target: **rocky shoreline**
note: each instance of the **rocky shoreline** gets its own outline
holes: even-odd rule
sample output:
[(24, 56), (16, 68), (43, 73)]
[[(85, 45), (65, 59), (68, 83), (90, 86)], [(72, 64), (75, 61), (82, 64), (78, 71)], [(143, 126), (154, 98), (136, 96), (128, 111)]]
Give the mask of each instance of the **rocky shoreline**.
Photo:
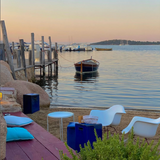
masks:
[[(0, 100), (0, 108), (2, 112), (16, 112), (22, 110), (23, 106), (23, 96), (24, 94), (35, 93), (39, 94), (40, 103), (40, 107), (49, 107), (50, 105), (50, 100), (48, 94), (38, 85), (34, 83), (22, 80), (14, 80), (12, 76), (12, 72), (9, 65), (5, 62), (1, 60), (0, 61), (0, 68), (1, 66), (0, 74), (1, 78), (0, 91), (3, 95), (3, 98), (1, 102)], [(8, 93), (11, 91), (6, 91), (9, 89), (13, 91), (14, 89), (14, 93)]]

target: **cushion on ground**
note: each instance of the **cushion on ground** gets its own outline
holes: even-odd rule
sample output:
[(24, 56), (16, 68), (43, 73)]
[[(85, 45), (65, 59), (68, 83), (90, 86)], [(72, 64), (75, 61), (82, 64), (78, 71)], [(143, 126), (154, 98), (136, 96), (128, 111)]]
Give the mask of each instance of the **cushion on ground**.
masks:
[(33, 122), (33, 120), (29, 118), (25, 117), (21, 117), (8, 115), (6, 116), (4, 116), (4, 118), (7, 124), (7, 126), (24, 126), (29, 124)]
[(6, 140), (7, 142), (21, 140), (31, 140), (35, 138), (25, 129), (20, 127), (15, 127), (11, 128), (7, 127), (7, 135)]

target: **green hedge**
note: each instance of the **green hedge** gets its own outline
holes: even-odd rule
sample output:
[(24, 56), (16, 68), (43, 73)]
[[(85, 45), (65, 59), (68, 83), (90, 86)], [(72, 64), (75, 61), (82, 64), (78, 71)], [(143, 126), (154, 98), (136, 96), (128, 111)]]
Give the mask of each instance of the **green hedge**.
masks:
[(160, 159), (160, 155), (158, 149), (159, 144), (160, 146), (160, 140), (154, 147), (153, 145), (154, 141), (153, 141), (148, 145), (145, 140), (144, 138), (140, 144), (139, 136), (136, 141), (136, 143), (134, 140), (133, 131), (132, 129), (132, 133), (130, 133), (128, 137), (128, 140), (125, 144), (124, 141), (124, 134), (122, 135), (121, 140), (118, 134), (114, 134), (114, 136), (110, 136), (112, 135), (109, 133), (109, 137), (107, 140), (107, 136), (105, 133), (103, 140), (97, 137), (96, 131), (95, 133), (97, 142), (93, 142), (93, 150), (89, 141), (87, 144), (84, 148), (81, 148), (81, 145), (80, 148), (80, 152), (75, 154), (73, 153), (72, 149), (69, 148), (65, 142), (65, 144), (68, 150), (72, 156), (72, 158), (70, 158), (65, 154), (63, 154), (63, 151), (59, 151), (60, 153), (61, 160), (109, 160), (156, 160)]

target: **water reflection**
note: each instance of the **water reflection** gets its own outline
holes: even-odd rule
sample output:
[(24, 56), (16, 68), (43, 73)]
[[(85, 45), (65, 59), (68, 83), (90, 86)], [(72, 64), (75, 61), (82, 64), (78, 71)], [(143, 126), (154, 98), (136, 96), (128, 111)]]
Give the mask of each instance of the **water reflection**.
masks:
[(58, 88), (58, 72), (56, 72), (52, 78), (53, 80), (53, 90), (54, 88), (57, 92)]
[[(105, 46), (108, 47), (113, 48), (113, 52), (99, 52), (94, 50), (93, 52), (79, 52), (81, 53), (73, 52), (68, 52), (62, 53), (64, 58), (59, 57), (59, 63), (62, 67), (59, 70), (58, 74), (53, 75), (51, 79), (47, 79), (47, 73), (45, 80), (41, 78), (40, 84), (48, 94), (50, 98), (52, 106), (62, 106), (85, 107), (109, 107), (116, 104), (122, 104), (125, 108), (146, 109), (153, 109), (160, 110), (160, 98), (159, 85), (160, 73), (159, 75), (160, 67), (160, 45), (148, 46), (137, 46), (125, 45), (123, 46)], [(71, 68), (71, 63), (65, 60), (70, 56), (70, 61), (74, 62), (78, 62), (79, 60), (86, 59), (91, 56), (100, 62), (100, 67), (98, 71), (100, 73), (93, 73), (81, 75), (75, 73), (75, 68), (72, 66)]]
[(54, 97), (54, 102), (57, 102), (58, 100), (58, 71), (55, 71), (53, 75), (53, 72), (51, 75), (47, 74), (45, 75), (47, 76), (41, 76), (37, 74), (36, 77), (36, 84), (40, 85), (48, 94), (52, 103)]
[(84, 83), (88, 82), (86, 83), (92, 83), (96, 82), (97, 77), (99, 77), (99, 72), (97, 71), (98, 72), (89, 73), (81, 74), (76, 72), (74, 77), (74, 81)]
[(36, 82), (34, 82), (43, 88), (46, 84), (46, 77), (44, 76), (36, 75)]
[(37, 74), (36, 75), (36, 84), (40, 85), (41, 87), (45, 89), (45, 88), (52, 89), (52, 88), (56, 90), (58, 89), (58, 71), (56, 71), (58, 70), (54, 71), (54, 75), (53, 72), (51, 75), (47, 74), (45, 75), (47, 76), (41, 76)]

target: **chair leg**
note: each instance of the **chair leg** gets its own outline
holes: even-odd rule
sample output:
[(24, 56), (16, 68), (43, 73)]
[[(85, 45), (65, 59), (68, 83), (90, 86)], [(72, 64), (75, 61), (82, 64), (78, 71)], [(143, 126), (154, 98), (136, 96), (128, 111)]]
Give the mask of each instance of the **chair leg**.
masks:
[(116, 133), (117, 133), (117, 129), (116, 131), (115, 127), (111, 126), (109, 127), (113, 128)]
[(104, 126), (102, 130), (103, 132), (102, 133), (104, 134), (106, 130), (105, 131), (105, 127)]
[[(116, 129), (112, 126), (105, 126), (103, 130), (103, 135), (106, 131), (107, 133), (107, 140), (109, 137), (109, 127), (113, 128), (114, 130), (112, 134), (114, 134), (115, 131), (117, 135), (117, 133), (118, 133)], [(107, 128), (107, 129), (106, 130), (106, 128)]]
[[(136, 139), (134, 139), (135, 137), (135, 135), (133, 135), (134, 142), (136, 142)], [(145, 139), (146, 141), (149, 146), (149, 143), (146, 137)], [(128, 138), (123, 141), (126, 142), (127, 142)]]
[(145, 139), (146, 141), (149, 146), (149, 143), (146, 137)]
[[(109, 135), (108, 131), (109, 132), (108, 126), (106, 126), (105, 125), (103, 133), (103, 135), (106, 131), (107, 133), (107, 138), (108, 140)], [(108, 128), (106, 129), (105, 127), (106, 127)]]
[[(146, 141), (149, 146), (149, 143), (146, 137), (145, 139)], [(133, 138), (135, 138), (135, 135), (133, 135)], [(136, 140), (133, 141), (136, 142)]]
[(107, 125), (107, 140), (109, 137), (109, 132), (108, 134), (109, 130)]

